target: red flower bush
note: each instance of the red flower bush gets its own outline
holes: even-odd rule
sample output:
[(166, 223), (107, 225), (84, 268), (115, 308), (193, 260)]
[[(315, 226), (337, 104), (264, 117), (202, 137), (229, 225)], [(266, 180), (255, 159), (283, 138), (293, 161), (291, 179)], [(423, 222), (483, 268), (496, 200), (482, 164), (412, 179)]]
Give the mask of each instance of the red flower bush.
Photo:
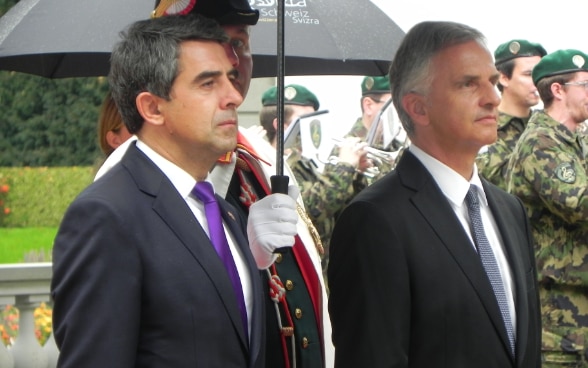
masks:
[(7, 205), (7, 200), (8, 194), (10, 190), (10, 186), (8, 184), (8, 180), (0, 175), (0, 226), (2, 226), (4, 222), (3, 220), (11, 213), (11, 209)]

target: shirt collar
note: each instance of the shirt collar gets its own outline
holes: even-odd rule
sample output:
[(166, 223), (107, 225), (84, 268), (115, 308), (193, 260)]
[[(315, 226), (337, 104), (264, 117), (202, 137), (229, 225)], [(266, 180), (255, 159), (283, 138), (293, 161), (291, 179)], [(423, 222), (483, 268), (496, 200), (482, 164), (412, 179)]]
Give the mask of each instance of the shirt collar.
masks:
[(136, 145), (148, 158), (152, 160), (155, 164), (171, 182), (181, 196), (185, 199), (189, 196), (196, 183), (196, 180), (184, 170), (162, 156), (140, 140), (138, 140)]
[(480, 202), (487, 206), (487, 201), (481, 180), (478, 174), (477, 166), (474, 164), (472, 179), (468, 183), (462, 176), (452, 169), (438, 160), (431, 156), (415, 145), (411, 145), (409, 149), (425, 167), (433, 177), (435, 181), (443, 193), (454, 206), (460, 207), (463, 203), (471, 184), (477, 188)]

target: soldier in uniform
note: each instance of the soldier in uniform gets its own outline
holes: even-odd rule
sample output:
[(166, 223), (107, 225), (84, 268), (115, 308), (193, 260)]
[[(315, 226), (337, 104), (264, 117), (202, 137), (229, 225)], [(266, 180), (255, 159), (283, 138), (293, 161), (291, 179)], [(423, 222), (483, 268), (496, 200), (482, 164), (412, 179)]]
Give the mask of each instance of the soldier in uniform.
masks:
[[(328, 263), (328, 252), (331, 233), (334, 227), (336, 215), (353, 197), (356, 193), (353, 186), (353, 179), (356, 171), (365, 169), (369, 164), (366, 158), (365, 143), (360, 143), (359, 138), (346, 140), (342, 143), (335, 160), (326, 163), (323, 171), (319, 173), (316, 162), (301, 155), (301, 147), (298, 143), (289, 153), (287, 157), (287, 162), (291, 167), (301, 192), (303, 201), (307, 209), (309, 217), (317, 228), (324, 251), (322, 259), (323, 272), (325, 276)], [(289, 84), (284, 91), (284, 121), (286, 126), (298, 117), (318, 110), (319, 102), (316, 96), (309, 90), (303, 86), (295, 84)], [(276, 143), (275, 134), (275, 129), (277, 125), (277, 87), (270, 87), (262, 96), (262, 108), (260, 112), (260, 122), (266, 131), (267, 137), (275, 148)]]
[(588, 171), (581, 133), (577, 131), (588, 117), (588, 55), (580, 51), (568, 49), (546, 55), (534, 68), (532, 74), (533, 81), (537, 87), (545, 109), (533, 115), (515, 147), (508, 164), (507, 185), (509, 191), (517, 196), (524, 202), (532, 227), (535, 244), (542, 314), (542, 353), (543, 367), (588, 367), (588, 190)]
[(539, 44), (530, 42), (526, 40), (516, 39), (502, 44), (494, 51), (495, 65), (500, 74), (499, 81), (497, 87), (501, 93), (502, 98), (498, 108), (499, 113), (498, 120), (498, 133), (496, 142), (484, 148), (477, 159), (477, 164), (480, 174), (496, 185), (506, 190), (506, 169), (508, 160), (517, 141), (525, 128), (532, 113), (532, 107), (538, 104), (539, 98), (536, 88), (530, 75), (534, 67), (546, 53), (545, 49)]
[[(358, 118), (350, 130), (344, 137), (357, 137), (362, 141), (367, 141), (368, 134), (378, 114), (384, 105), (391, 97), (390, 86), (389, 81), (387, 76), (365, 76), (361, 83), (361, 91), (362, 95), (360, 101), (362, 116)], [(356, 174), (354, 180), (355, 191), (358, 192), (393, 169), (393, 162), (383, 159), (374, 159), (373, 162), (375, 168), (367, 172)], [(389, 147), (384, 147), (382, 132), (379, 128), (380, 134), (372, 144), (373, 147), (383, 151), (395, 148)], [(333, 151), (334, 155), (338, 153), (338, 147)]]
[(374, 120), (383, 106), (391, 97), (390, 86), (389, 81), (387, 76), (367, 76), (362, 79), (361, 88), (362, 96), (360, 101), (361, 105), (362, 116), (356, 121), (346, 136), (359, 137), (362, 141), (366, 140), (369, 131)]

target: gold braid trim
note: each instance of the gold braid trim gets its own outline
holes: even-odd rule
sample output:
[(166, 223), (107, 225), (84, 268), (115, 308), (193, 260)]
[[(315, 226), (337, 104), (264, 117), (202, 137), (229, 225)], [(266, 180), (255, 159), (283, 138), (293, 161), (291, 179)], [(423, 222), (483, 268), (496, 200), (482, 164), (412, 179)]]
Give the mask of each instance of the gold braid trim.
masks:
[(158, 18), (162, 16), (169, 7), (173, 5), (176, 1), (172, 0), (162, 0), (159, 4), (156, 9), (153, 10), (151, 14), (151, 18)]
[(318, 232), (314, 225), (302, 207), (297, 203), (297, 211), (300, 217), (305, 223), (314, 242), (319, 255), (324, 255), (324, 248)]

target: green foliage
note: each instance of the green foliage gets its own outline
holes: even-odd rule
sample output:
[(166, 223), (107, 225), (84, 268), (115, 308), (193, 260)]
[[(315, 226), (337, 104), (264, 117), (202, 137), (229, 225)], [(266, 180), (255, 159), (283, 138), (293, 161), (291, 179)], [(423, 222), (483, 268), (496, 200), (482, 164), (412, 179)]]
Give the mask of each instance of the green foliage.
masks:
[(0, 228), (0, 264), (4, 264), (30, 262), (50, 262), (53, 242), (57, 231), (57, 227), (42, 227), (40, 228)]
[(17, 0), (0, 0), (0, 16), (1, 16), (6, 12), (19, 1)]
[(0, 117), (0, 166), (59, 166), (92, 165), (100, 154), (97, 142), (97, 124), (100, 107), (108, 89), (107, 78), (83, 78), (51, 79), (15, 72), (0, 71), (0, 104), (5, 112)]
[(41, 167), (36, 168), (28, 167), (20, 168), (0, 167), (0, 177), (5, 177), (11, 182), (10, 193), (7, 199), (7, 205), (11, 210), (10, 215), (6, 217), (4, 223), (4, 227), (57, 227), (71, 201), (87, 186), (92, 182), (95, 171), (94, 166), (82, 167), (57, 167), (53, 168)]
[[(0, 71), (0, 105), (2, 109), (0, 116), (0, 166), (49, 166), (54, 167), (59, 166), (92, 165), (101, 154), (97, 142), (97, 124), (100, 106), (108, 90), (107, 79), (103, 77), (54, 79), (8, 71)], [(17, 0), (0, 0), (0, 16), (16, 4)]]

